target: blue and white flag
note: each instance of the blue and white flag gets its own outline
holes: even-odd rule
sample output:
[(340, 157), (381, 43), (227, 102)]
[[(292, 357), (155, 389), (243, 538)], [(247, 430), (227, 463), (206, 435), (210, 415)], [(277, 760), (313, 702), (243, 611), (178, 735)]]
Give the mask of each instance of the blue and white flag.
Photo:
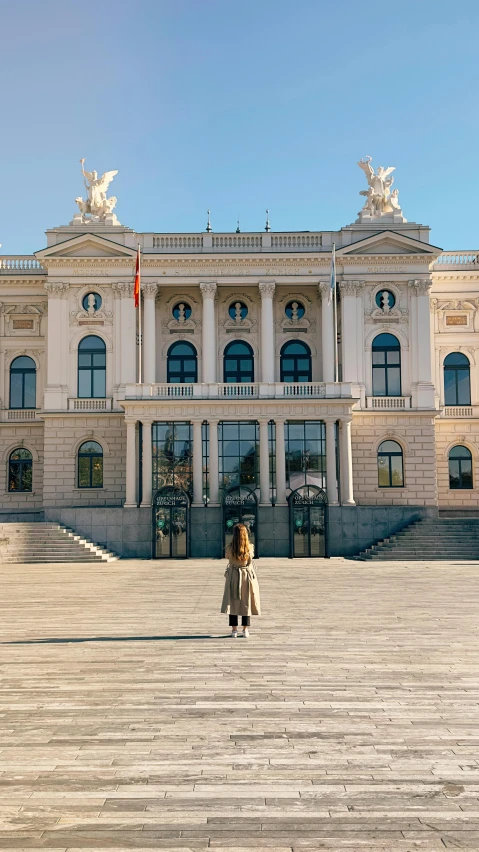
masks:
[(330, 285), (328, 299), (328, 304), (331, 304), (332, 300), (335, 295), (336, 287), (336, 269), (335, 246), (334, 242), (332, 248), (331, 266), (330, 281)]

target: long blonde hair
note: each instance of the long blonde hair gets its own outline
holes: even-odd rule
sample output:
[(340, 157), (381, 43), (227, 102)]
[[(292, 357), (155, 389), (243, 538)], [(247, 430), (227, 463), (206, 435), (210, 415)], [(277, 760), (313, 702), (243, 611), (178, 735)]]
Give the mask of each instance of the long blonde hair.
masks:
[(233, 536), (231, 546), (231, 554), (234, 559), (241, 562), (248, 560), (250, 553), (250, 545), (247, 527), (241, 523), (237, 523), (233, 529)]

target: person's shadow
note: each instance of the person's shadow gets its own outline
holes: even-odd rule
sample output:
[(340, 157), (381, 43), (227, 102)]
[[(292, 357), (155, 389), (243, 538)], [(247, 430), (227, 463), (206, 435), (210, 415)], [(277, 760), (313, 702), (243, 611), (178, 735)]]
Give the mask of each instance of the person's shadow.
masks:
[(16, 640), (0, 642), (0, 645), (29, 645), (52, 644), (89, 643), (90, 642), (140, 642), (163, 641), (192, 641), (213, 639), (221, 639), (229, 637), (229, 634), (188, 634), (186, 635), (164, 635), (142, 636), (105, 636), (48, 638)]

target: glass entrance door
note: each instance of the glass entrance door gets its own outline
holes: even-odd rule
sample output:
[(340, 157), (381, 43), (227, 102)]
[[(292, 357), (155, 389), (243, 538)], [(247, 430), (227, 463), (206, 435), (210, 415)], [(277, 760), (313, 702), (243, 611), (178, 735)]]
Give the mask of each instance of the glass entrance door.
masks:
[(154, 558), (188, 558), (188, 497), (181, 489), (164, 488), (155, 496), (153, 518)]
[(327, 511), (326, 496), (323, 490), (313, 486), (304, 486), (291, 493), (289, 498), (290, 510), (290, 524), (291, 558), (324, 557), (328, 556), (327, 539)]
[(233, 527), (238, 523), (243, 523), (248, 529), (249, 537), (255, 548), (255, 555), (258, 556), (257, 523), (257, 505), (255, 493), (248, 488), (242, 487), (231, 489), (225, 496), (223, 506), (223, 538), (225, 547), (231, 543), (233, 531)]

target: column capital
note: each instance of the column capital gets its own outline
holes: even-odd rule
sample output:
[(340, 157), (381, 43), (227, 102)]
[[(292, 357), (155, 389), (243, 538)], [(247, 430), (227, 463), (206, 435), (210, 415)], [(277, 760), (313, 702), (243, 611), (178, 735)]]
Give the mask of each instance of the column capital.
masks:
[(45, 282), (44, 286), (49, 298), (61, 298), (66, 291), (68, 290), (70, 285), (68, 283), (54, 282)]
[(135, 428), (138, 421), (138, 418), (135, 416), (126, 416), (125, 419), (126, 426), (128, 427), (128, 426), (132, 427), (133, 425)]
[(262, 282), (258, 284), (261, 299), (272, 299), (274, 296), (276, 286), (274, 282)]
[(417, 295), (428, 295), (432, 286), (432, 279), (414, 279), (408, 281), (408, 288)]
[(339, 419), (340, 419), (338, 415), (325, 415), (321, 417), (321, 420), (326, 423), (334, 423)]
[(353, 419), (352, 415), (339, 415), (337, 419), (343, 424), (351, 424)]
[(339, 282), (339, 287), (342, 293), (347, 296), (356, 296), (360, 294), (364, 289), (365, 285), (365, 281), (361, 280), (343, 280)]
[(217, 290), (217, 283), (200, 283), (200, 289), (202, 296), (204, 300), (210, 299), (212, 300), (215, 298)]
[(129, 283), (122, 282), (118, 283), (112, 283), (112, 290), (119, 295), (121, 299), (131, 298), (132, 300), (134, 293), (134, 283)]
[(322, 300), (329, 298), (329, 294), (331, 289), (331, 283), (330, 279), (318, 280), (318, 291), (320, 295)]
[(272, 418), (276, 426), (277, 425), (284, 425), (286, 421), (287, 418), (281, 417), (274, 417)]
[(143, 426), (150, 426), (153, 424), (154, 420), (154, 418), (150, 417), (143, 417), (142, 415), (141, 420), (141, 422)]
[(155, 300), (157, 294), (158, 288), (158, 284), (151, 282), (149, 282), (141, 286), (141, 292), (143, 295), (144, 300)]

